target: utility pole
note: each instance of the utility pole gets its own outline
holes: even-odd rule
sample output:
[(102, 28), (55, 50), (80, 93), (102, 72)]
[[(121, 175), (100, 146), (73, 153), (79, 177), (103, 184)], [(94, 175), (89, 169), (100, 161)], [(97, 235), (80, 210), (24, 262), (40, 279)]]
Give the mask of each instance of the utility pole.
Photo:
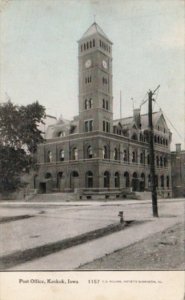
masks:
[(157, 195), (156, 186), (155, 166), (154, 144), (153, 124), (152, 115), (152, 103), (153, 99), (152, 98), (159, 86), (152, 92), (153, 91), (149, 90), (148, 95), (148, 116), (149, 134), (149, 147), (150, 161), (150, 165), (151, 183), (152, 203), (153, 215), (154, 217), (158, 217)]

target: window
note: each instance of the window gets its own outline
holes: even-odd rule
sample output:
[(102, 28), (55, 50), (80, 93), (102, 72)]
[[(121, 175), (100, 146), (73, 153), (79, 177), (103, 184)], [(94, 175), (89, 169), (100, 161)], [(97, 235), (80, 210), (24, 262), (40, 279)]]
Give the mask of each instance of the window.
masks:
[(103, 99), (102, 102), (102, 106), (105, 110), (105, 99)]
[(137, 134), (135, 132), (132, 136), (133, 141), (134, 140), (137, 140)]
[(92, 81), (92, 80), (91, 76), (87, 76), (89, 77), (85, 77), (85, 84), (93, 82)]
[(123, 155), (123, 160), (126, 161), (128, 160), (127, 154), (127, 150), (124, 150)]
[(116, 147), (114, 150), (114, 160), (118, 160), (118, 151)]
[(77, 160), (78, 160), (78, 149), (76, 148), (74, 148), (74, 159)]
[(124, 173), (125, 183), (125, 187), (128, 188), (130, 184), (129, 173), (127, 172)]
[(93, 38), (93, 47), (95, 47), (95, 40)]
[(159, 158), (160, 157), (156, 156), (156, 163), (158, 167), (159, 165)]
[(89, 108), (92, 108), (93, 104), (93, 101), (90, 97), (89, 102)]
[(106, 121), (103, 121), (103, 131), (106, 132), (110, 132), (110, 123)]
[(110, 175), (108, 171), (105, 171), (104, 174), (104, 187), (107, 188), (109, 187), (110, 181)]
[(169, 176), (167, 176), (166, 179), (166, 185), (169, 189)]
[(150, 155), (148, 153), (147, 158), (147, 163), (149, 166), (150, 162)]
[(71, 152), (71, 159), (74, 160), (78, 160), (78, 149), (75, 147), (74, 147)]
[(134, 152), (132, 152), (132, 162), (136, 162), (136, 153)]
[(88, 101), (89, 100), (85, 99), (85, 110), (89, 109), (88, 108)]
[(93, 120), (87, 120), (89, 121), (85, 121), (84, 124), (84, 131), (87, 132), (93, 131)]
[(48, 151), (48, 162), (52, 162), (53, 158), (52, 153), (51, 151)]
[(164, 175), (162, 175), (161, 178), (161, 187), (164, 187)]
[(85, 121), (85, 132), (88, 132), (88, 121)]
[(103, 85), (104, 84), (108, 84), (108, 79), (103, 77), (102, 80)]
[(109, 157), (108, 152), (108, 147), (105, 145), (103, 148), (103, 159), (108, 159), (108, 155)]
[(120, 186), (120, 177), (118, 172), (115, 173), (115, 179), (114, 177), (115, 181), (115, 188), (119, 188)]
[(91, 146), (88, 146), (87, 151), (87, 158), (92, 158), (93, 156), (93, 151)]
[(144, 157), (143, 153), (140, 153), (140, 163), (143, 164), (144, 162)]
[(90, 120), (89, 123), (89, 131), (93, 131), (93, 120)]
[(106, 129), (106, 123), (107, 122), (103, 121), (103, 130), (105, 133)]
[(59, 156), (60, 161), (64, 161), (64, 150), (62, 150), (64, 149), (60, 150), (60, 158)]
[(106, 122), (106, 132), (107, 132), (111, 131), (109, 129), (110, 125), (109, 122)]
[(109, 109), (108, 106), (108, 99), (106, 102), (106, 109), (108, 110)]
[(92, 188), (93, 186), (93, 173), (90, 171), (89, 170), (86, 174), (86, 187), (88, 188)]
[(90, 48), (92, 48), (92, 41), (90, 41)]
[(162, 168), (163, 164), (163, 159), (164, 158), (160, 157), (160, 165)]

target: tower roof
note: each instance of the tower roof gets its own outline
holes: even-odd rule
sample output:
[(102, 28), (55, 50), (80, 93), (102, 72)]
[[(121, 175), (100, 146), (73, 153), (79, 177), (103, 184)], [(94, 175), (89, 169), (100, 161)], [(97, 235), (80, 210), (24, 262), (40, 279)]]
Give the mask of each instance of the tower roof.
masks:
[(104, 32), (99, 25), (95, 22), (87, 29), (87, 30), (83, 35), (80, 40), (84, 39), (93, 35), (98, 34), (105, 38), (107, 40), (112, 44), (112, 43)]

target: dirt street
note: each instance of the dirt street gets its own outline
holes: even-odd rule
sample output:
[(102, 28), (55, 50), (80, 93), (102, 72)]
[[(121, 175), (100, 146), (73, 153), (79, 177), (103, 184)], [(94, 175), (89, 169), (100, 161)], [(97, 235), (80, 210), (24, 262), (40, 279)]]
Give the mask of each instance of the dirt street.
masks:
[(184, 223), (179, 223), (174, 226), (160, 233), (155, 234), (143, 240), (123, 249), (115, 251), (115, 252), (105, 256), (90, 263), (83, 265), (78, 269), (87, 269), (109, 270), (107, 269), (116, 270), (156, 270), (185, 270), (185, 261), (184, 248), (185, 244)]

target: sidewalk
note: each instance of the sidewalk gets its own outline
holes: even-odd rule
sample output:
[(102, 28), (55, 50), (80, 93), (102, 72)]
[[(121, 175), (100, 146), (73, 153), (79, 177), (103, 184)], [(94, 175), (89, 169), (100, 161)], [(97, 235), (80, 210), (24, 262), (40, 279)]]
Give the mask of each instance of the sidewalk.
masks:
[(84, 264), (92, 261), (98, 258), (102, 257), (119, 249), (121, 249), (148, 237), (154, 234), (162, 231), (178, 223), (179, 222), (183, 222), (183, 215), (176, 217), (171, 216), (167, 217), (153, 218), (149, 220), (145, 223), (140, 225), (126, 228), (126, 229), (109, 235), (74, 247), (66, 249), (54, 254), (51, 254), (45, 257), (29, 262), (19, 265), (10, 270), (34, 270), (32, 271), (41, 270), (73, 270)]

